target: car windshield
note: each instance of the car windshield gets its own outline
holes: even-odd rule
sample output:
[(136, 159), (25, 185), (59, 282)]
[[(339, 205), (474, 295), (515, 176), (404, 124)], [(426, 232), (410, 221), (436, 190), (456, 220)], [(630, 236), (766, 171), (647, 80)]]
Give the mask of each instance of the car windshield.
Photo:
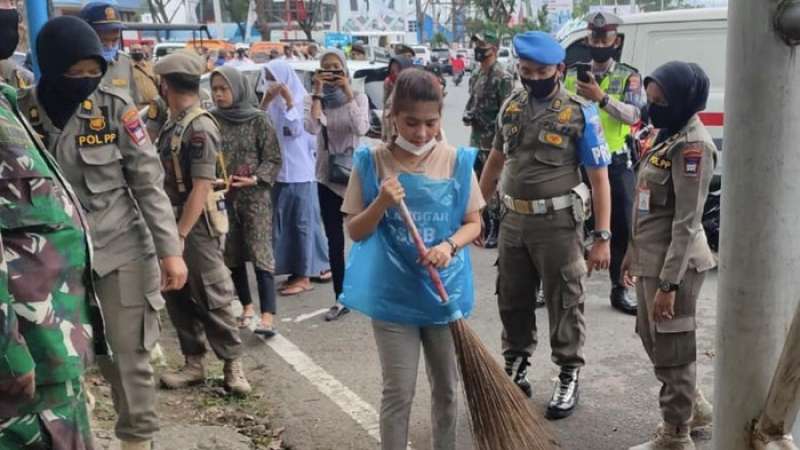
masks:
[(510, 56), (510, 53), (508, 49), (502, 48), (504, 49), (500, 49), (498, 53), (498, 57), (506, 57), (506, 58)]
[(448, 59), (449, 57), (449, 50), (447, 49), (435, 49), (433, 50), (432, 51), (432, 55), (437, 57), (441, 59)]
[(418, 54), (422, 54), (427, 53), (427, 49), (424, 47), (413, 47), (414, 52)]

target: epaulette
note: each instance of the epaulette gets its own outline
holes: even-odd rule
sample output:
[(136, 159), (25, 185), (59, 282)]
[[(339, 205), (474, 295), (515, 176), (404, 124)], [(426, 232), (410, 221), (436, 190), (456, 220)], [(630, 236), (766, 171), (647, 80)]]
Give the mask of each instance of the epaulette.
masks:
[(133, 105), (134, 103), (132, 99), (126, 90), (119, 89), (112, 86), (105, 85), (102, 83), (98, 86), (97, 90), (103, 93), (111, 95), (120, 99), (127, 104)]
[(527, 103), (528, 97), (528, 91), (523, 87), (514, 89), (508, 97), (502, 104), (500, 109), (501, 113), (505, 113), (509, 105), (513, 102), (521, 103), (523, 104)]
[(576, 94), (569, 94), (569, 98), (573, 101), (579, 104), (579, 105), (583, 107), (590, 106), (592, 102)]
[(639, 73), (639, 70), (632, 66), (628, 64), (620, 62), (617, 62), (615, 66), (615, 71), (620, 70), (621, 72), (625, 72), (630, 74), (635, 73)]
[(567, 67), (567, 72), (573, 72), (577, 70), (577, 67), (575, 67), (579, 64), (591, 64), (591, 61), (577, 61)]

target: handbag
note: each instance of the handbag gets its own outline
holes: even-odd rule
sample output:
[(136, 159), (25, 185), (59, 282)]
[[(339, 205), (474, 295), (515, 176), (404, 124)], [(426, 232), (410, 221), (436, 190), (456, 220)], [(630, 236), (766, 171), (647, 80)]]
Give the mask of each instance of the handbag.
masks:
[(352, 171), (353, 161), (353, 153), (352, 148), (348, 148), (345, 152), (336, 154), (330, 152), (328, 141), (327, 127), (323, 126), (322, 129), (323, 137), (325, 148), (329, 150), (328, 161), (328, 181), (332, 183), (346, 185), (348, 182)]

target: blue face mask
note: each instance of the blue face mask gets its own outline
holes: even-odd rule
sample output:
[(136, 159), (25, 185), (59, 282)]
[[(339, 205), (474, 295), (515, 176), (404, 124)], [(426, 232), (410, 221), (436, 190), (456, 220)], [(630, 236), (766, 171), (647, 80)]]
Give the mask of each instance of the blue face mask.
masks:
[(103, 58), (108, 62), (111, 62), (116, 60), (119, 50), (119, 44), (116, 44), (112, 47), (107, 47), (103, 46), (102, 53)]

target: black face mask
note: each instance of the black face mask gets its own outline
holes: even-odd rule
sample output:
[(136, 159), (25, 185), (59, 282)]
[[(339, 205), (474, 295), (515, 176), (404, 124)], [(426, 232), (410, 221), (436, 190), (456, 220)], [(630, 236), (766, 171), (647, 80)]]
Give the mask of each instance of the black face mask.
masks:
[(77, 104), (88, 98), (97, 88), (101, 81), (102, 77), (87, 77), (75, 78), (63, 76), (58, 79), (57, 83), (61, 89), (60, 97), (65, 103), (72, 104)]
[(131, 56), (134, 61), (139, 62), (143, 60), (144, 58), (144, 54), (142, 53), (131, 53)]
[(14, 53), (19, 41), (19, 34), (18, 30), (19, 18), (18, 10), (14, 9), (0, 9), (0, 60), (10, 58)]
[(475, 47), (474, 52), (474, 58), (477, 62), (481, 62), (485, 60), (490, 49), (487, 48)]
[(647, 113), (651, 123), (655, 128), (667, 130), (673, 133), (679, 131), (685, 121), (680, 114), (668, 106), (659, 105), (651, 103), (647, 103)]
[(610, 59), (616, 54), (617, 50), (618, 49), (613, 46), (609, 47), (590, 47), (590, 53), (592, 60), (593, 60), (599, 63), (606, 63)]
[(551, 78), (536, 80), (525, 78), (520, 78), (521, 82), (530, 95), (537, 99), (543, 99), (552, 94), (556, 86), (558, 73), (556, 73)]

